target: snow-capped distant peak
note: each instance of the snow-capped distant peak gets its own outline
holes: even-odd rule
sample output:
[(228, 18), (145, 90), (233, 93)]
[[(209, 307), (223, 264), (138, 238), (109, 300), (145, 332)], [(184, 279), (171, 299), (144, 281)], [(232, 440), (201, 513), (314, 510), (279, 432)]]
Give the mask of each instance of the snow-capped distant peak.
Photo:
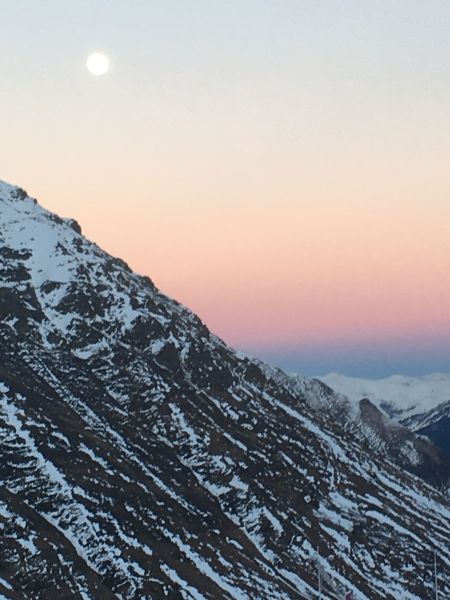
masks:
[(389, 405), (395, 413), (401, 413), (402, 419), (429, 411), (444, 402), (450, 400), (450, 374), (436, 373), (417, 378), (403, 375), (394, 375), (384, 379), (375, 380), (355, 378), (336, 373), (331, 373), (318, 378), (336, 391), (346, 396), (351, 400), (358, 403), (364, 396), (378, 406), (384, 406)]

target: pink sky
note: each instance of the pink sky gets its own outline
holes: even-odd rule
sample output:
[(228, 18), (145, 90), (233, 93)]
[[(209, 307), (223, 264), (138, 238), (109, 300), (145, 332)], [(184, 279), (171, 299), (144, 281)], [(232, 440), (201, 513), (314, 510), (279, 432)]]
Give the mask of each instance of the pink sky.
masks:
[[(230, 343), (241, 348), (288, 348), (299, 344), (317, 346), (393, 343), (407, 344), (410, 339), (442, 338), (442, 333), (449, 330), (450, 264), (450, 207), (441, 205), (439, 212), (428, 209), (440, 203), (438, 191), (428, 190), (430, 203), (421, 203), (422, 190), (409, 189), (408, 200), (392, 203), (386, 199), (399, 194), (398, 188), (367, 193), (363, 202), (356, 191), (345, 200), (343, 188), (336, 188), (330, 198), (322, 199), (322, 189), (305, 190), (300, 180), (291, 180), (291, 193), (278, 202), (270, 186), (253, 191), (250, 201), (238, 187), (218, 192), (214, 184), (202, 189), (204, 182), (186, 197), (168, 181), (165, 186), (142, 188), (142, 184), (125, 184), (118, 179), (102, 190), (85, 191), (86, 181), (69, 189), (64, 181), (53, 180), (39, 190), (32, 186), (30, 190), (58, 213), (77, 216), (87, 235), (112, 253), (123, 257), (137, 271), (148, 274), (161, 289), (191, 307), (218, 334)], [(307, 195), (315, 200), (302, 201)], [(96, 199), (86, 203), (86, 197)], [(275, 200), (276, 210), (270, 204)]]
[[(88, 236), (111, 253), (122, 257), (135, 269), (150, 276), (161, 289), (194, 309), (213, 331), (235, 346), (281, 358), (300, 352), (347, 352), (350, 363), (365, 349), (384, 344), (400, 357), (412, 343), (424, 349), (423, 368), (433, 370), (432, 343), (442, 349), (450, 338), (450, 133), (449, 4), (436, 0), (433, 12), (420, 2), (386, 3), (385, 11), (370, 2), (328, 3), (268, 2), (263, 6), (251, 0), (237, 12), (227, 4), (200, 2), (189, 10), (181, 3), (141, 5), (135, 11), (125, 11), (121, 2), (111, 0), (109, 19), (101, 19), (100, 7), (83, 0), (67, 9), (50, 0), (52, 19), (46, 18), (31, 1), (25, 13), (8, 0), (10, 21), (0, 42), (2, 120), (1, 179), (22, 185), (52, 211), (77, 218)], [(110, 55), (114, 69), (102, 79), (91, 78), (83, 65), (88, 52), (101, 49)], [(317, 353), (317, 370), (326, 369)]]

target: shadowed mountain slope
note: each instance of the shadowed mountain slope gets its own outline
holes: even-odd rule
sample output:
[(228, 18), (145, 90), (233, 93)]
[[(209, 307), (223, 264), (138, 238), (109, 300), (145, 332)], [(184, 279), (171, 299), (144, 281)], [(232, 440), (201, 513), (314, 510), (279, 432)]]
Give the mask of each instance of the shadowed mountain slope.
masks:
[(441, 591), (450, 597), (450, 510), (440, 493), (376, 455), (356, 429), (313, 406), (314, 384), (307, 380), (293, 388), (279, 373), (228, 348), (189, 310), (160, 293), (149, 279), (132, 273), (124, 262), (113, 258), (83, 237), (77, 224), (45, 211), (19, 188), (0, 183), (0, 598), (70, 598), (97, 599), (196, 598), (276, 599), (317, 598), (317, 570), (322, 571), (324, 599), (351, 589), (356, 599), (424, 599), (432, 590), (431, 560), (435, 549), (445, 570), (440, 579)]

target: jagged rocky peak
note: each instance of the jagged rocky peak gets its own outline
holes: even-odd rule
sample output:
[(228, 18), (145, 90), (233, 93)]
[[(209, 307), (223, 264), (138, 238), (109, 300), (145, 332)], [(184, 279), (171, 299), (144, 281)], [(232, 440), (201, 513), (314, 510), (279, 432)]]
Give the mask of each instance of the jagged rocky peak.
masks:
[(23, 200), (27, 199), (36, 204), (36, 200), (30, 198), (25, 190), (19, 187), (0, 180), (0, 194), (3, 201), (10, 200)]
[(65, 222), (5, 184), (0, 185), (0, 598), (46, 599), (51, 598), (127, 599), (194, 598), (279, 599), (318, 598), (317, 576), (320, 572), (323, 597), (329, 599), (351, 591), (357, 600), (418, 600), (432, 593), (431, 560), (438, 553), (441, 593), (450, 597), (450, 508), (442, 495), (417, 478), (403, 472), (372, 449), (363, 430), (349, 415), (347, 403), (336, 404), (331, 389), (305, 377), (295, 378), (234, 351), (212, 333), (191, 311), (159, 292), (149, 279), (133, 273), (124, 262), (111, 257)]

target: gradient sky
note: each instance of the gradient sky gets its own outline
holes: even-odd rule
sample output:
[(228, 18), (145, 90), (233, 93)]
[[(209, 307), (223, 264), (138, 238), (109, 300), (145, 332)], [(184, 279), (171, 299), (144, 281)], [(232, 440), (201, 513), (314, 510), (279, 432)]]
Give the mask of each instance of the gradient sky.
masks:
[[(0, 179), (21, 185), (52, 211), (77, 218), (86, 234), (111, 253), (122, 257), (135, 269), (150, 276), (162, 290), (193, 308), (212, 330), (234, 346), (293, 370), (315, 375), (336, 370), (350, 375), (383, 376), (398, 372), (413, 374), (450, 370), (450, 3), (446, 0), (325, 0), (14, 0), (1, 0), (0, 69)], [(110, 55), (113, 67), (109, 75), (96, 80), (85, 69), (86, 56), (97, 49)]]

